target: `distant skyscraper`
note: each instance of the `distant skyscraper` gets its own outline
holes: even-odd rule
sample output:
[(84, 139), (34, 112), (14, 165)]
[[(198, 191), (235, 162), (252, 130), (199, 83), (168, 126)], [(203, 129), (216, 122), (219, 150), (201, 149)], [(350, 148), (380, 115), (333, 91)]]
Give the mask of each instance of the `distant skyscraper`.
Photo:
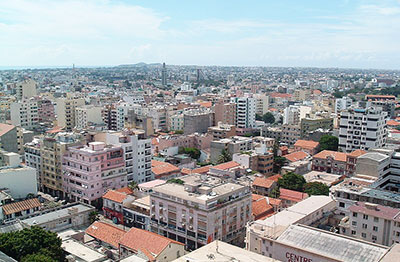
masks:
[(167, 72), (165, 63), (163, 63), (162, 72), (162, 85), (165, 86), (167, 85)]

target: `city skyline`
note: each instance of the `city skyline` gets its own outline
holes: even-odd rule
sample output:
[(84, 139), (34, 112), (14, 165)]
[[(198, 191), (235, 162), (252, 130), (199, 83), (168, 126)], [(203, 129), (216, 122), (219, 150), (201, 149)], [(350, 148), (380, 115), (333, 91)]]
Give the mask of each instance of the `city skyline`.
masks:
[(0, 1), (0, 38), (2, 45), (0, 56), (0, 67), (16, 67), (21, 66), (44, 67), (65, 66), (74, 64), (85, 66), (111, 66), (143, 62), (150, 63), (164, 61), (168, 64), (199, 65), (306, 67), (372, 68), (391, 69), (400, 69), (397, 43), (400, 37), (397, 32), (400, 28), (400, 1), (340, 1), (325, 3), (310, 1), (299, 3), (292, 1), (281, 3), (267, 1), (235, 2), (216, 2), (208, 1), (183, 3), (176, 1), (46, 1), (22, 1)]

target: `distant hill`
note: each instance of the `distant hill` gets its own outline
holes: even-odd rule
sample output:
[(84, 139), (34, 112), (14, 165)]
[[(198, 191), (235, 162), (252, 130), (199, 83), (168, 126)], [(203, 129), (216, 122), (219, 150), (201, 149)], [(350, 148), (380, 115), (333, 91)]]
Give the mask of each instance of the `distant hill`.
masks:
[(116, 66), (118, 67), (139, 67), (154, 66), (160, 66), (163, 64), (159, 63), (149, 63), (149, 64), (142, 62), (134, 64), (126, 64)]

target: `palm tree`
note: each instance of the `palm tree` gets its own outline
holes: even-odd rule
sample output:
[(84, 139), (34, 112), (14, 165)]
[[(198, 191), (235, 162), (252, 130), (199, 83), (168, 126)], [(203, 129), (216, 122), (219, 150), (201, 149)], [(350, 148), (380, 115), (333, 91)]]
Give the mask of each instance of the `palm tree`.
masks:
[(97, 211), (93, 211), (89, 213), (89, 220), (91, 224), (100, 219), (99, 215)]
[(138, 183), (134, 181), (133, 181), (127, 186), (132, 190), (134, 190), (138, 188)]
[(232, 160), (232, 157), (226, 149), (224, 149), (222, 150), (217, 162), (220, 164), (223, 163), (228, 162)]

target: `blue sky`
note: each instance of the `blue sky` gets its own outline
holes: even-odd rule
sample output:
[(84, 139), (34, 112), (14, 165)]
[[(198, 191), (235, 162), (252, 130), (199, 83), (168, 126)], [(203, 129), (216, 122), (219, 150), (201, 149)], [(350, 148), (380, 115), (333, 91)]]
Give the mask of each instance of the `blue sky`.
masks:
[(193, 1), (189, 0), (160, 1), (142, 0), (109, 1), (105, 0), (68, 1), (50, 0), (0, 0), (0, 66), (50, 66), (65, 65), (90, 66), (113, 65), (142, 62), (165, 62), (169, 64), (281, 66), (343, 67), (400, 69), (400, 0), (387, 1), (349, 0), (302, 1), (236, 0)]

